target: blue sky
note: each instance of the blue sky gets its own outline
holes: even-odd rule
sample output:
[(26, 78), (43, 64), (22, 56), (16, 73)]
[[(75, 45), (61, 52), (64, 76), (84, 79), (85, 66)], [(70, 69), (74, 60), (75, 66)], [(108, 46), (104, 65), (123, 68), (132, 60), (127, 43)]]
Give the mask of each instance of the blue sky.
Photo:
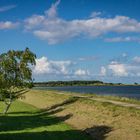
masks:
[(116, 82), (129, 83), (140, 82), (140, 18), (139, 11), (140, 0), (69, 0), (37, 0), (39, 1), (31, 0), (26, 1), (24, 0), (1, 0), (0, 5), (0, 52), (2, 53), (7, 51), (10, 49), (21, 50), (28, 46), (37, 55), (36, 64), (37, 64), (33, 69), (33, 75), (36, 81), (65, 80), (101, 80), (107, 82)]

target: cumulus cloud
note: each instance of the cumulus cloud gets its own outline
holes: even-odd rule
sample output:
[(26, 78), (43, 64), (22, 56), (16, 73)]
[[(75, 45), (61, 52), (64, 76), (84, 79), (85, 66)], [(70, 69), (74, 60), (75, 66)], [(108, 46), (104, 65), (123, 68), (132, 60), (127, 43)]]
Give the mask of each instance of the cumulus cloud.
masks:
[(134, 64), (135, 63), (140, 64), (140, 56), (135, 56), (133, 59)]
[[(49, 78), (50, 80), (54, 80), (54, 79), (58, 80), (63, 79), (63, 80), (74, 79), (72, 80), (79, 79), (99, 79), (103, 78), (103, 79), (111, 77), (118, 78), (139, 77), (140, 75), (140, 65), (137, 64), (140, 64), (140, 58), (139, 56), (135, 56), (135, 57), (131, 59), (132, 60), (125, 63), (126, 62), (111, 61), (108, 65), (104, 66), (101, 66), (100, 71), (95, 73), (91, 73), (91, 68), (85, 69), (80, 68), (80, 64), (78, 68), (76, 64), (75, 62), (70, 60), (60, 61), (49, 60), (47, 57), (43, 57), (36, 59), (36, 65), (37, 66), (33, 67), (33, 73), (36, 80), (37, 77), (37, 79), (41, 77), (43, 79)], [(125, 56), (128, 54), (123, 53), (123, 56)]]
[(57, 6), (59, 5), (60, 1), (61, 0), (57, 0), (59, 1), (56, 1), (56, 3), (52, 4), (51, 8), (49, 10), (45, 11), (45, 13), (48, 17), (49, 18), (56, 18), (57, 14)]
[(124, 64), (121, 64), (117, 62), (110, 62), (112, 63), (108, 65), (108, 69), (112, 71), (112, 73), (116, 76), (128, 76), (128, 73), (126, 68)]
[(99, 12), (92, 12), (90, 16), (92, 18), (99, 16), (103, 13)]
[(103, 39), (107, 42), (140, 42), (140, 37), (131, 37), (127, 36), (129, 37), (119, 37), (109, 38)]
[(24, 21), (26, 25), (27, 26), (25, 26), (27, 30), (36, 28), (40, 27), (40, 26), (45, 19), (45, 17), (40, 15), (34, 15), (30, 18), (25, 19), (25, 21)]
[(5, 12), (12, 9), (16, 7), (16, 5), (6, 5), (8, 6), (4, 6), (0, 7), (0, 12)]
[(107, 72), (105, 67), (103, 65), (101, 68), (100, 75), (102, 76), (106, 76), (106, 72)]
[(85, 56), (87, 57), (82, 57), (78, 58), (78, 61), (94, 61), (99, 59), (99, 57), (97, 56)]
[(48, 60), (48, 58), (46, 57), (42, 57), (37, 59), (36, 60), (36, 65), (33, 69), (34, 74), (36, 75), (43, 74), (56, 74), (54, 75), (59, 74), (63, 74), (63, 75), (67, 74), (69, 70), (68, 69), (70, 65), (71, 67), (72, 63), (71, 61), (56, 61)]
[[(15, 28), (19, 26), (19, 22), (5, 21), (0, 21), (0, 30), (14, 29)], [(6, 6), (0, 7), (0, 12), (4, 12), (12, 9), (16, 7), (16, 5), (8, 5)]]
[(10, 21), (6, 21), (4, 22), (0, 21), (0, 30), (11, 29), (15, 28), (20, 24), (18, 23), (14, 23)]
[(33, 71), (33, 75), (35, 79), (41, 79), (39, 78), (44, 79), (49, 78), (51, 80), (58, 79), (56, 80), (64, 79), (62, 80), (74, 79), (78, 79), (89, 78), (91, 76), (89, 71), (87, 70), (75, 67), (75, 62), (68, 60), (62, 61), (58, 61), (50, 60), (46, 57), (43, 56), (43, 57), (36, 59), (36, 67), (35, 65), (32, 69)]
[(135, 77), (140, 76), (140, 58), (139, 56), (135, 56), (135, 57), (131, 59), (131, 60), (126, 63), (122, 63), (119, 61), (111, 61), (109, 65), (107, 65), (107, 71), (108, 75), (112, 74), (112, 76), (125, 77)]
[(89, 71), (88, 70), (78, 69), (77, 69), (74, 74), (77, 76), (88, 76), (89, 75)]
[[(80, 19), (66, 20), (59, 17), (58, 18), (57, 9), (58, 4), (59, 6), (60, 1), (58, 1), (54, 4), (52, 4), (51, 8), (44, 12), (44, 15), (34, 15), (30, 17), (25, 20), (25, 29), (31, 32), (40, 39), (47, 40), (49, 44), (54, 44), (62, 42), (68, 39), (70, 39), (76, 37), (85, 36), (90, 38), (94, 38), (108, 33), (110, 32), (121, 33), (127, 33), (129, 32), (134, 33), (139, 33), (140, 31), (140, 22), (134, 19), (124, 16), (116, 16), (112, 18), (107, 18), (97, 17), (100, 13), (93, 13), (94, 16), (96, 15), (96, 17), (88, 18), (90, 19)], [(116, 39), (119, 40), (121, 39)]]

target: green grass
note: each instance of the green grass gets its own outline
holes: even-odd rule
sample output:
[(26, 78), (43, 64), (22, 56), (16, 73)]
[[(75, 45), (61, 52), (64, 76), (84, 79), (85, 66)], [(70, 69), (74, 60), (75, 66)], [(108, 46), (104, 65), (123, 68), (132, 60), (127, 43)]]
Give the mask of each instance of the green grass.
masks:
[[(72, 113), (72, 117), (69, 117), (65, 122), (71, 125), (80, 130), (85, 130), (93, 139), (100, 140), (127, 140), (125, 139), (132, 140), (139, 140), (140, 136), (140, 110), (133, 108), (125, 107), (106, 102), (102, 102), (89, 99), (93, 96), (89, 95), (88, 94), (87, 98), (79, 97), (75, 97), (76, 95), (75, 93), (71, 93), (63, 92), (66, 94), (62, 94), (62, 92), (54, 91), (31, 90), (31, 91), (25, 94), (25, 98), (21, 101), (28, 103), (37, 107), (37, 108), (44, 109), (48, 108), (48, 111), (51, 107), (51, 114), (52, 114), (58, 117), (64, 116), (70, 113)], [(78, 140), (80, 140), (79, 137)], [(74, 139), (73, 137), (72, 140)]]
[[(92, 93), (91, 95), (90, 93), (88, 94), (89, 93), (83, 94), (72, 92), (66, 91), (68, 92), (62, 91), (60, 92), (63, 93), (64, 93), (68, 95), (81, 95), (87, 97), (92, 98), (96, 97), (94, 98), (103, 98), (104, 99), (118, 101), (128, 103), (136, 104), (140, 105), (140, 100), (138, 99), (131, 98), (125, 97), (116, 96), (110, 95), (99, 95), (95, 93), (95, 94)], [(58, 93), (61, 91), (55, 90), (47, 90), (50, 92)]]
[[(63, 122), (72, 116), (69, 114), (59, 117), (55, 117), (53, 116), (53, 112), (51, 113), (46, 112), (48, 111), (41, 111), (33, 106), (17, 101), (13, 103), (9, 111), (8, 115), (4, 116), (5, 115), (0, 114), (0, 140), (89, 140), (90, 138), (85, 134), (82, 131), (76, 130), (70, 126)], [(0, 102), (0, 107), (2, 111), (4, 107), (5, 106), (1, 103), (3, 102)]]

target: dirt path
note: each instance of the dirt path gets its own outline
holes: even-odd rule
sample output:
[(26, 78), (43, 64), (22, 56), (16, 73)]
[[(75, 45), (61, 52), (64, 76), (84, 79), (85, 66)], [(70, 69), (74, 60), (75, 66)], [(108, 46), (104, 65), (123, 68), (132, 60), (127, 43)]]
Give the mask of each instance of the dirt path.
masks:
[(106, 102), (110, 103), (121, 106), (128, 107), (133, 107), (139, 109), (140, 109), (140, 105), (129, 103), (117, 101), (104, 99), (100, 98), (91, 98), (91, 100), (99, 101), (102, 102)]
[[(84, 98), (96, 101), (103, 102), (111, 103), (117, 105), (127, 107), (132, 107), (138, 109), (140, 109), (140, 105), (136, 104), (123, 102), (119, 101), (112, 100), (101, 98), (91, 97), (93, 98), (89, 97), (80, 95), (77, 95), (77, 94), (73, 96), (77, 97)], [(63, 92), (59, 93), (56, 94), (67, 94), (65, 93), (61, 93)]]

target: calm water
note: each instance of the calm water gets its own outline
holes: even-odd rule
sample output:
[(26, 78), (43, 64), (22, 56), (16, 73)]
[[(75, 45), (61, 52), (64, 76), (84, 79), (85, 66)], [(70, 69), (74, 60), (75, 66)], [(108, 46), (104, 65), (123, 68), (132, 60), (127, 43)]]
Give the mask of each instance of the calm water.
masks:
[(73, 92), (82, 93), (84, 94), (89, 93), (101, 95), (108, 95), (119, 96), (133, 98), (140, 99), (140, 86), (68, 86), (64, 87), (35, 87), (35, 89), (39, 89), (44, 90), (50, 89), (62, 91), (66, 91)]

